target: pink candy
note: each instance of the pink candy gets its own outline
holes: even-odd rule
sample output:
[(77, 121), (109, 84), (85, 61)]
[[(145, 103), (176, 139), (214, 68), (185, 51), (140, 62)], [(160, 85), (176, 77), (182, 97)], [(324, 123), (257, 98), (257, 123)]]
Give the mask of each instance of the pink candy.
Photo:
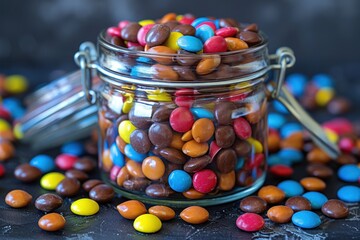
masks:
[(3, 165), (1, 163), (0, 166), (0, 177), (4, 176), (5, 174), (5, 169)]
[(251, 232), (258, 231), (264, 227), (265, 223), (264, 219), (260, 215), (253, 213), (246, 213), (239, 216), (236, 221), (236, 226), (240, 229), (244, 231)]
[(61, 154), (57, 156), (55, 160), (55, 163), (58, 168), (62, 170), (67, 170), (72, 169), (75, 163), (78, 159), (78, 157), (73, 155), (67, 154)]
[(107, 34), (113, 37), (121, 37), (121, 30), (117, 27), (109, 27), (107, 30)]
[(170, 117), (170, 124), (173, 129), (175, 131), (183, 133), (188, 131), (191, 129), (194, 122), (194, 118), (192, 114), (188, 108), (183, 107), (179, 107), (175, 109), (174, 109), (171, 114)]
[(144, 26), (138, 31), (137, 38), (137, 39), (140, 45), (145, 46), (146, 44), (146, 43), (145, 39), (148, 32), (152, 27), (155, 24), (149, 24)]
[(236, 35), (239, 31), (239, 29), (234, 27), (223, 27), (225, 28), (221, 28), (217, 30), (216, 30), (215, 34), (218, 36), (220, 36), (224, 38), (228, 37), (232, 37)]
[(349, 120), (342, 118), (337, 118), (330, 121), (323, 123), (322, 126), (327, 129), (331, 130), (340, 135), (342, 134), (351, 133), (354, 131), (351, 123)]
[(220, 36), (214, 36), (210, 38), (204, 43), (203, 49), (204, 53), (209, 53), (226, 52), (227, 50), (227, 46), (226, 42), (224, 38)]
[(208, 193), (212, 191), (216, 187), (217, 181), (217, 177), (215, 173), (211, 170), (209, 169), (205, 169), (195, 173), (193, 176), (193, 186), (196, 191), (203, 193)]
[(114, 165), (111, 169), (110, 174), (110, 178), (112, 181), (116, 181), (117, 176), (121, 169), (121, 167)]

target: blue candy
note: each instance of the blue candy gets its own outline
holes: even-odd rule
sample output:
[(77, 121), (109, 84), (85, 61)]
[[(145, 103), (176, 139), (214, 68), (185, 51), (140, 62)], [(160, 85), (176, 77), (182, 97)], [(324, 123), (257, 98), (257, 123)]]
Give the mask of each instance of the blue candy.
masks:
[(285, 192), (286, 197), (289, 197), (298, 196), (302, 194), (303, 194), (304, 190), (302, 186), (296, 181), (292, 180), (286, 180), (281, 182), (276, 186)]
[(152, 78), (153, 73), (150, 71), (149, 70), (149, 66), (147, 65), (136, 65), (131, 68), (130, 76), (140, 78)]
[(360, 202), (360, 187), (348, 185), (340, 188), (337, 193), (338, 198), (343, 201), (348, 202), (355, 203)]
[(211, 20), (207, 17), (202, 17), (195, 19), (191, 24), (193, 27), (195, 27), (202, 23)]
[(284, 159), (280, 158), (280, 156), (276, 154), (273, 154), (269, 155), (269, 156), (267, 160), (268, 165), (271, 166), (278, 164), (283, 164), (289, 166), (291, 165), (291, 161), (289, 161), (286, 159)]
[(39, 169), (42, 173), (46, 173), (54, 170), (56, 167), (55, 163), (53, 158), (47, 155), (42, 154), (36, 156), (31, 159), (29, 164)]
[(83, 155), (85, 151), (85, 149), (82, 143), (77, 141), (73, 141), (75, 142), (69, 142), (64, 144), (61, 148), (61, 152), (64, 153), (72, 155), (79, 156)]
[(125, 160), (124, 156), (121, 152), (116, 143), (115, 142), (111, 145), (110, 150), (110, 156), (114, 165), (121, 167), (123, 167), (125, 164)]
[(2, 104), (5, 109), (9, 111), (9, 112), (14, 119), (18, 119), (22, 117), (25, 113), (25, 109), (22, 106), (20, 100), (19, 100), (15, 98), (6, 98), (2, 100)]
[(293, 214), (292, 218), (292, 222), (293, 224), (302, 228), (310, 229), (318, 227), (321, 223), (321, 220), (319, 216), (315, 213), (311, 211), (306, 210), (302, 210)]
[(155, 62), (150, 58), (141, 56), (137, 58), (136, 61), (142, 63), (146, 63), (147, 64)]
[(236, 170), (240, 170), (244, 165), (245, 161), (243, 157), (241, 157), (237, 159), (235, 170), (236, 168)]
[(143, 154), (138, 152), (133, 148), (131, 144), (127, 144), (124, 149), (125, 155), (129, 158), (137, 162), (141, 162), (148, 156), (147, 154)]
[(268, 116), (268, 124), (269, 128), (278, 129), (284, 125), (286, 121), (285, 117), (283, 115), (275, 113), (269, 113)]
[(298, 123), (287, 123), (281, 127), (280, 132), (281, 138), (285, 138), (289, 137), (293, 133), (302, 131), (303, 129), (302, 125), (301, 125)]
[(204, 108), (197, 107), (195, 108), (191, 108), (190, 110), (193, 115), (196, 119), (203, 118), (207, 118), (213, 120), (214, 118), (214, 116), (212, 112)]
[(329, 75), (325, 74), (318, 74), (314, 76), (313, 75), (312, 80), (315, 86), (317, 86), (319, 88), (333, 88), (333, 80)]
[(302, 196), (306, 198), (310, 201), (312, 209), (320, 209), (323, 205), (324, 204), (328, 201), (328, 198), (323, 194), (319, 192), (315, 192), (311, 191), (304, 194)]
[(304, 157), (302, 152), (296, 149), (288, 148), (282, 148), (277, 154), (280, 158), (282, 162), (280, 163), (287, 165), (287, 164), (292, 165), (290, 164), (296, 163), (302, 161)]
[(196, 38), (198, 37), (190, 36), (186, 35), (181, 37), (177, 40), (177, 43), (181, 49), (191, 52), (198, 52), (203, 49), (203, 44), (200, 39)]
[(340, 167), (338, 171), (338, 177), (342, 180), (346, 182), (356, 182), (359, 180), (360, 176), (360, 169), (357, 165), (353, 164), (348, 164)]
[(287, 86), (290, 91), (294, 96), (299, 97), (303, 95), (306, 86), (307, 80), (307, 79), (305, 75), (297, 73), (295, 73), (287, 76), (286, 81)]
[(220, 19), (217, 19), (212, 22), (215, 24), (217, 30), (218, 29), (220, 28)]
[(206, 41), (207, 40), (215, 35), (214, 30), (208, 25), (204, 24), (196, 29), (196, 31), (195, 36), (200, 39), (204, 44)]
[(287, 114), (289, 113), (286, 107), (280, 102), (276, 100), (274, 102), (273, 100), (273, 105), (276, 111), (280, 112), (281, 113)]
[(192, 180), (190, 175), (186, 172), (182, 170), (175, 170), (171, 172), (168, 178), (168, 181), (170, 188), (177, 192), (183, 192), (189, 190), (192, 184)]

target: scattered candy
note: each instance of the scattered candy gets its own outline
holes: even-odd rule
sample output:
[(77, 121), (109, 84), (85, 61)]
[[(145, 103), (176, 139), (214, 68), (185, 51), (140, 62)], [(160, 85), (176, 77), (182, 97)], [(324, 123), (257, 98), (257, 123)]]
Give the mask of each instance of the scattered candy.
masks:
[(358, 182), (360, 178), (360, 167), (354, 164), (348, 164), (340, 167), (338, 171), (338, 177), (342, 180), (346, 182)]
[(117, 209), (121, 216), (122, 216), (127, 219), (133, 220), (142, 215), (146, 213), (147, 213), (147, 211), (145, 205), (141, 202), (137, 200), (129, 200), (117, 205)]
[(321, 208), (322, 207), (324, 203), (328, 201), (328, 198), (323, 194), (319, 192), (315, 192), (311, 191), (312, 192), (308, 192), (302, 195), (304, 197), (310, 201), (312, 209), (316, 210)]
[(277, 187), (285, 192), (285, 196), (289, 198), (290, 197), (298, 196), (302, 194), (303, 194), (304, 190), (302, 186), (297, 182), (293, 180), (287, 180), (280, 182), (277, 186)]
[(55, 170), (56, 166), (53, 158), (47, 155), (45, 155), (41, 154), (34, 157), (30, 160), (30, 165), (31, 165), (39, 169), (42, 173), (46, 173)]
[(293, 224), (302, 228), (310, 229), (318, 227), (321, 223), (321, 220), (319, 216), (315, 213), (311, 211), (305, 210), (301, 210), (303, 211), (296, 212), (292, 217), (292, 222)]
[(205, 222), (208, 221), (209, 217), (209, 213), (205, 208), (197, 206), (192, 206), (185, 208), (180, 214), (180, 218), (186, 222), (192, 224), (200, 224)]
[(236, 226), (240, 229), (247, 232), (253, 232), (261, 230), (264, 227), (265, 223), (264, 219), (259, 215), (255, 213), (246, 213), (239, 216), (236, 221)]
[(70, 208), (73, 213), (77, 215), (84, 216), (90, 216), (96, 214), (99, 210), (99, 206), (97, 202), (91, 199), (87, 198), (82, 198), (77, 200), (72, 203)]
[(61, 173), (57, 172), (51, 172), (46, 174), (41, 178), (40, 183), (41, 187), (47, 190), (55, 190), (58, 185), (65, 177), (65, 175)]
[(35, 200), (35, 207), (39, 210), (45, 212), (50, 212), (55, 210), (62, 206), (63, 202), (63, 199), (59, 196), (56, 194), (50, 193), (46, 193), (41, 195)]
[(38, 226), (43, 230), (51, 232), (56, 231), (58, 231), (64, 228), (66, 222), (65, 218), (61, 215), (57, 213), (50, 213), (41, 217), (38, 222)]
[(133, 224), (134, 229), (140, 232), (145, 233), (153, 233), (157, 232), (161, 229), (162, 225), (161, 220), (156, 216), (152, 214), (145, 214), (138, 216), (135, 220)]
[(28, 193), (26, 191), (20, 190), (13, 190), (6, 194), (5, 200), (6, 204), (14, 208), (21, 208), (25, 207), (30, 204), (32, 200), (32, 196)]
[(286, 223), (290, 221), (292, 216), (294, 212), (293, 211), (290, 207), (286, 206), (282, 206), (278, 205), (280, 206), (274, 206), (270, 208), (267, 212), (267, 217), (272, 221), (276, 223)]
[(342, 187), (337, 191), (337, 195), (339, 199), (345, 202), (356, 203), (356, 202), (360, 202), (360, 187), (348, 185)]
[(349, 213), (349, 209), (344, 202), (341, 201), (336, 199), (330, 199), (323, 205), (321, 209), (322, 213), (328, 217), (336, 219), (341, 218), (345, 218), (347, 217)]

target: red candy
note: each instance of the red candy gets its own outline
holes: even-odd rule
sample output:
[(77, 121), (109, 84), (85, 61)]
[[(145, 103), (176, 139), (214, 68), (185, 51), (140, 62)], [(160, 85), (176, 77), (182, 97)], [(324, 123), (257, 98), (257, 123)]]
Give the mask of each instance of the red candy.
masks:
[(207, 25), (211, 27), (215, 33), (216, 29), (216, 25), (211, 21), (206, 21), (204, 22), (203, 22), (196, 26), (196, 28), (198, 28), (203, 25)]
[(206, 53), (227, 52), (227, 46), (226, 42), (224, 38), (219, 36), (214, 36), (206, 40), (206, 41), (203, 46), (203, 52)]
[(216, 141), (212, 141), (209, 148), (209, 154), (211, 158), (212, 160), (221, 149), (216, 143)]
[(217, 30), (216, 30), (215, 34), (218, 36), (220, 36), (224, 38), (228, 37), (232, 37), (236, 35), (239, 31), (239, 29), (234, 27), (223, 27), (225, 28), (221, 28)]
[(343, 151), (349, 153), (352, 151), (355, 146), (355, 145), (354, 141), (350, 138), (344, 138), (340, 139), (340, 140), (338, 144), (339, 148)]
[(171, 114), (170, 117), (170, 124), (173, 130), (183, 133), (188, 131), (191, 129), (194, 122), (194, 118), (192, 114), (188, 108), (184, 107), (179, 107), (175, 109), (174, 109)]
[(141, 44), (133, 42), (126, 42), (127, 49), (128, 48), (129, 48), (141, 46)]
[(258, 231), (264, 227), (265, 223), (264, 219), (260, 215), (253, 213), (246, 213), (239, 216), (236, 221), (236, 226), (243, 231), (252, 232)]
[(217, 181), (217, 177), (215, 173), (211, 170), (210, 169), (206, 169), (195, 173), (193, 176), (193, 186), (195, 190), (201, 193), (208, 193), (212, 191), (216, 187)]
[(246, 168), (248, 169), (252, 169), (258, 167), (264, 162), (265, 158), (264, 154), (260, 153), (256, 153), (254, 157), (250, 158), (246, 163)]
[(1, 106), (0, 107), (0, 118), (4, 119), (9, 120), (11, 119), (11, 115), (8, 110)]
[(144, 26), (138, 31), (137, 38), (137, 39), (140, 45), (145, 46), (146, 44), (146, 43), (145, 39), (148, 32), (152, 27), (155, 24), (149, 24)]
[(292, 168), (288, 166), (280, 164), (277, 164), (270, 167), (269, 172), (279, 177), (290, 177), (293, 173), (294, 172)]
[(58, 168), (62, 170), (67, 170), (72, 169), (75, 163), (78, 159), (78, 157), (73, 155), (67, 154), (61, 154), (57, 156), (55, 160), (55, 163)]
[(349, 120), (342, 118), (339, 118), (326, 122), (322, 125), (323, 127), (331, 130), (340, 135), (343, 134), (351, 133), (354, 131), (351, 123)]
[(130, 22), (126, 20), (122, 20), (124, 21), (120, 21), (118, 24), (118, 26), (121, 30), (122, 29)]
[(184, 24), (190, 24), (196, 19), (193, 17), (184, 17), (180, 19), (179, 22), (179, 23)]
[(3, 165), (1, 163), (0, 166), (0, 177), (4, 176), (5, 174), (5, 169)]
[(109, 27), (107, 30), (107, 34), (113, 37), (121, 37), (121, 30), (117, 27)]
[(239, 138), (243, 139), (247, 139), (247, 138), (251, 137), (252, 133), (252, 130), (250, 124), (243, 118), (238, 118), (234, 120), (234, 127), (233, 125), (236, 134)]

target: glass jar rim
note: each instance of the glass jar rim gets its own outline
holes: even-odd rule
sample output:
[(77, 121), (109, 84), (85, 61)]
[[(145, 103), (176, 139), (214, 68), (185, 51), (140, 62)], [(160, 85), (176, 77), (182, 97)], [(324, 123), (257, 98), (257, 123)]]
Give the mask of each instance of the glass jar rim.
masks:
[(161, 53), (162, 54), (156, 53), (151, 53), (144, 51), (140, 51), (119, 46), (115, 45), (110, 42), (106, 40), (106, 31), (105, 29), (99, 33), (98, 38), (98, 44), (116, 52), (126, 54), (130, 54), (145, 57), (152, 57), (156, 56), (171, 57), (194, 58), (194, 57), (199, 58), (205, 58), (208, 56), (212, 56), (217, 55), (221, 57), (230, 56), (238, 54), (244, 54), (251, 53), (262, 50), (267, 47), (268, 43), (268, 39), (267, 35), (263, 32), (259, 30), (259, 34), (262, 40), (259, 44), (250, 47), (246, 49), (244, 49), (233, 51), (214, 53), (204, 53), (188, 55), (189, 54), (181, 54), (175, 53), (177, 54)]

